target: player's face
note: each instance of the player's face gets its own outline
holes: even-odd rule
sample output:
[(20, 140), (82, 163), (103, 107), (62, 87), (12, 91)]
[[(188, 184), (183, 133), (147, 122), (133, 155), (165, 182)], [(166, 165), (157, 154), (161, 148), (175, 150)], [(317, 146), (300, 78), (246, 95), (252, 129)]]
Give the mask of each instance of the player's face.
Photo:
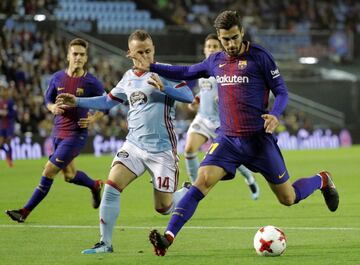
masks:
[[(155, 49), (153, 43), (151, 39), (147, 39), (143, 41), (135, 39), (134, 39), (129, 42), (128, 47), (129, 45), (129, 49), (128, 53), (131, 54), (137, 54), (145, 59), (148, 64), (149, 62), (149, 64), (154, 62), (154, 57)], [(134, 66), (140, 66), (138, 65), (138, 61), (133, 59), (132, 61), (133, 61)]]
[(218, 30), (218, 37), (226, 52), (229, 56), (236, 56), (240, 53), (241, 45), (243, 40), (243, 36), (244, 34), (242, 29), (241, 28), (240, 30), (238, 26), (234, 26), (228, 30), (222, 29)]
[(80, 45), (74, 45), (69, 48), (67, 56), (67, 59), (69, 63), (69, 68), (72, 69), (82, 69), (87, 61), (88, 57), (87, 58), (87, 53), (86, 48)]
[(222, 50), (221, 43), (217, 40), (213, 39), (209, 39), (205, 42), (204, 51), (205, 57), (207, 58), (212, 54), (216, 52), (218, 52)]

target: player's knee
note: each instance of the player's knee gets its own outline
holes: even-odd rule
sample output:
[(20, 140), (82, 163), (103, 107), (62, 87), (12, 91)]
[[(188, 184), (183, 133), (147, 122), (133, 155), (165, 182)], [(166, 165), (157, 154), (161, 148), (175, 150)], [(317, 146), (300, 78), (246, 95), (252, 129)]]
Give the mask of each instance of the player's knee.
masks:
[(204, 195), (208, 195), (207, 194), (215, 184), (213, 180), (214, 179), (211, 172), (199, 172), (198, 176), (194, 184)]
[(48, 178), (54, 178), (57, 174), (59, 171), (59, 169), (55, 167), (47, 166), (45, 166), (44, 171), (43, 169), (42, 175)]
[(195, 185), (198, 187), (210, 188), (212, 186), (210, 181), (209, 180), (208, 176), (204, 175), (198, 175), (197, 179), (196, 180)]
[(189, 154), (197, 152), (196, 148), (192, 145), (191, 144), (187, 144), (185, 147), (185, 153), (189, 153)]
[(294, 204), (295, 203), (295, 199), (294, 197), (289, 195), (284, 195), (286, 196), (282, 196), (278, 198), (279, 202), (284, 205), (286, 206), (290, 206)]

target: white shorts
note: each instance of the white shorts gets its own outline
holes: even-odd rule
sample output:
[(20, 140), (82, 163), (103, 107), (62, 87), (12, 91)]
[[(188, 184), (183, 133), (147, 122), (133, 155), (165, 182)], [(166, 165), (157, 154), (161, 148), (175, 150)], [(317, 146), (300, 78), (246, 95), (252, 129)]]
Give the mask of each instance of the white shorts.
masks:
[(209, 139), (215, 139), (217, 135), (214, 131), (219, 127), (219, 123), (218, 122), (214, 122), (208, 119), (201, 117), (197, 114), (196, 116), (190, 125), (187, 134), (193, 133), (197, 133), (203, 135)]
[(164, 192), (175, 192), (177, 188), (179, 175), (178, 163), (178, 159), (171, 150), (169, 150), (157, 153), (151, 153), (141, 149), (128, 141), (126, 141), (121, 148), (117, 153), (114, 158), (112, 162), (112, 167), (115, 163), (120, 162), (124, 165), (137, 176), (143, 175), (146, 170), (151, 174), (154, 189)]

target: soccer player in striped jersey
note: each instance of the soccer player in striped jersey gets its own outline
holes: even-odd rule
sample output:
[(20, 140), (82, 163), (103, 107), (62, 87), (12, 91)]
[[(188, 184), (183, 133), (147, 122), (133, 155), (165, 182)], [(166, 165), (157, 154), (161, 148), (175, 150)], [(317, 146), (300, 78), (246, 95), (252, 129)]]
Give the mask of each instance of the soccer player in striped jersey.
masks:
[(6, 160), (9, 167), (13, 167), (12, 153), (12, 149), (10, 143), (10, 141), (14, 134), (16, 115), (16, 108), (10, 94), (10, 89), (5, 81), (0, 80), (0, 150), (4, 151), (6, 156)]
[[(144, 72), (130, 69), (126, 72), (123, 77), (107, 96), (92, 98), (76, 98), (71, 95), (62, 95), (58, 97), (58, 102), (72, 106), (79, 106), (100, 109), (108, 109), (120, 103), (129, 102), (128, 123), (129, 132), (123, 145), (114, 157), (105, 187), (100, 207), (100, 230), (101, 236), (100, 241), (92, 248), (84, 250), (83, 254), (107, 253), (113, 252), (112, 241), (113, 230), (120, 211), (120, 195), (129, 184), (148, 171), (151, 175), (154, 194), (155, 210), (164, 215), (171, 213), (180, 199), (188, 190), (188, 186), (176, 191), (178, 183), (178, 169), (177, 142), (173, 124), (175, 113), (174, 105), (176, 100), (189, 103), (193, 101), (193, 94), (185, 82), (177, 82), (165, 79), (151, 72)], [(137, 30), (130, 35), (128, 39), (129, 52), (137, 54), (149, 62), (154, 62), (155, 48), (151, 36), (143, 30)], [(136, 67), (138, 61), (133, 61)]]
[[(241, 24), (239, 14), (234, 11), (224, 11), (218, 15), (214, 23), (219, 39), (224, 47), (224, 51), (213, 54), (202, 62), (191, 66), (170, 66), (149, 64), (135, 54), (131, 56), (139, 61), (140, 69), (152, 71), (169, 78), (193, 79), (214, 76), (218, 84), (220, 123), (218, 136), (207, 153), (199, 168), (197, 180), (179, 203), (172, 216), (164, 234), (160, 234), (157, 230), (152, 230), (149, 236), (157, 255), (163, 256), (184, 224), (192, 217), (199, 203), (220, 180), (233, 178), (237, 167), (242, 164), (255, 172), (260, 172), (264, 177), (281, 204), (289, 206), (296, 204), (310, 195), (316, 190), (320, 190), (330, 211), (336, 211), (339, 203), (339, 196), (329, 172), (323, 171), (310, 177), (298, 179), (293, 184), (289, 179), (289, 174), (273, 133), (279, 122), (279, 116), (285, 109), (288, 99), (287, 89), (284, 82), (271, 54), (262, 47), (244, 40), (244, 30)], [(274, 106), (268, 111), (268, 100), (270, 90), (275, 96)]]
[[(200, 90), (194, 101), (188, 106), (192, 110), (197, 110), (197, 114), (193, 121), (190, 125), (187, 133), (187, 137), (185, 147), (185, 162), (188, 174), (193, 184), (196, 179), (199, 166), (198, 158), (197, 154), (200, 147), (210, 139), (214, 140), (217, 135), (215, 131), (220, 125), (218, 109), (218, 90), (216, 81), (214, 77), (210, 77), (208, 78), (202, 78), (198, 80), (198, 86)], [(240, 165), (237, 169), (244, 177), (247, 184), (250, 190), (252, 199), (256, 200), (259, 196), (259, 188), (253, 175), (252, 172), (243, 165)], [(207, 59), (212, 54), (216, 52), (222, 51), (222, 47), (217, 35), (212, 33), (205, 38), (204, 49), (204, 54)]]
[(91, 97), (103, 95), (105, 91), (101, 83), (91, 74), (86, 71), (84, 67), (88, 58), (88, 43), (82, 39), (73, 39), (68, 46), (67, 58), (68, 62), (68, 68), (54, 73), (50, 81), (50, 83), (45, 95), (45, 103), (48, 109), (54, 116), (54, 124), (52, 133), (53, 141), (53, 153), (46, 164), (41, 177), (40, 183), (36, 188), (31, 197), (24, 207), (18, 210), (7, 210), (6, 212), (12, 220), (23, 223), (30, 213), (47, 195), (53, 183), (55, 176), (61, 171), (63, 174), (65, 181), (71, 183), (89, 188), (92, 194), (92, 204), (93, 208), (99, 208), (101, 197), (101, 188), (102, 184), (101, 180), (93, 180), (84, 172), (76, 169), (74, 161), (84, 146), (87, 138), (87, 127), (98, 119), (104, 115), (101, 111), (91, 115), (88, 108), (84, 108), (78, 107), (65, 109), (55, 102), (56, 96), (62, 93), (69, 93), (81, 97)]

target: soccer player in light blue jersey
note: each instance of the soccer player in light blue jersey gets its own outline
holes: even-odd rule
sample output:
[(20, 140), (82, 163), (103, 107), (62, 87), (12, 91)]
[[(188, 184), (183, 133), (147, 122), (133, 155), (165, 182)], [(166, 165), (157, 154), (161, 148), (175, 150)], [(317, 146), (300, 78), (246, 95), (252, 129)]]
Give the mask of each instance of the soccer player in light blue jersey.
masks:
[[(214, 77), (202, 78), (198, 80), (198, 86), (200, 90), (194, 101), (188, 106), (192, 110), (197, 110), (197, 114), (193, 121), (190, 125), (187, 133), (187, 137), (185, 147), (185, 160), (187, 171), (192, 183), (194, 183), (196, 179), (199, 166), (198, 153), (199, 148), (210, 139), (213, 141), (217, 135), (216, 130), (220, 125), (218, 109), (218, 90), (216, 81)], [(252, 199), (256, 200), (259, 196), (259, 187), (251, 171), (242, 165), (236, 169), (243, 175), (250, 190)], [(216, 34), (210, 34), (205, 38), (204, 49), (204, 54), (207, 59), (212, 54), (216, 52), (222, 51), (222, 46)]]
[[(171, 213), (181, 198), (189, 190), (188, 186), (176, 191), (178, 183), (178, 170), (177, 143), (173, 122), (175, 117), (174, 100), (191, 103), (194, 98), (191, 91), (185, 82), (177, 82), (165, 79), (153, 73), (134, 70), (128, 70), (120, 81), (107, 96), (92, 98), (76, 98), (71, 95), (64, 94), (59, 96), (57, 102), (65, 105), (88, 107), (95, 109), (108, 109), (120, 103), (129, 102), (128, 123), (129, 132), (124, 144), (114, 157), (104, 191), (100, 207), (100, 228), (101, 236), (100, 241), (92, 248), (84, 250), (83, 254), (107, 253), (113, 252), (112, 241), (113, 230), (120, 211), (120, 194), (130, 183), (148, 171), (151, 175), (154, 192), (155, 210), (164, 215)], [(137, 54), (150, 63), (154, 61), (155, 48), (151, 36), (143, 30), (137, 30), (130, 35), (128, 39), (129, 52)], [(133, 60), (134, 65), (137, 66), (137, 61)]]
[[(328, 209), (333, 212), (337, 210), (339, 203), (339, 195), (329, 172), (323, 171), (306, 178), (300, 178), (294, 182), (290, 181), (290, 177), (276, 139), (273, 133), (279, 123), (279, 117), (286, 107), (288, 99), (287, 87), (271, 54), (261, 46), (244, 40), (244, 30), (240, 21), (240, 15), (234, 11), (224, 11), (217, 16), (214, 25), (225, 51), (214, 53), (202, 62), (189, 66), (172, 66), (149, 64), (134, 53), (133, 58), (139, 61), (140, 69), (152, 71), (169, 78), (192, 79), (214, 76), (218, 84), (220, 124), (217, 137), (201, 163), (196, 181), (177, 206), (172, 215), (164, 234), (160, 233), (156, 230), (151, 231), (149, 238), (157, 255), (163, 256), (183, 226), (193, 215), (200, 202), (220, 180), (232, 179), (238, 166), (242, 164), (255, 172), (260, 172), (263, 176), (281, 204), (288, 206), (294, 205), (305, 199), (317, 190), (321, 191)], [(268, 110), (268, 102), (270, 90), (274, 94), (275, 98), (272, 108)]]

